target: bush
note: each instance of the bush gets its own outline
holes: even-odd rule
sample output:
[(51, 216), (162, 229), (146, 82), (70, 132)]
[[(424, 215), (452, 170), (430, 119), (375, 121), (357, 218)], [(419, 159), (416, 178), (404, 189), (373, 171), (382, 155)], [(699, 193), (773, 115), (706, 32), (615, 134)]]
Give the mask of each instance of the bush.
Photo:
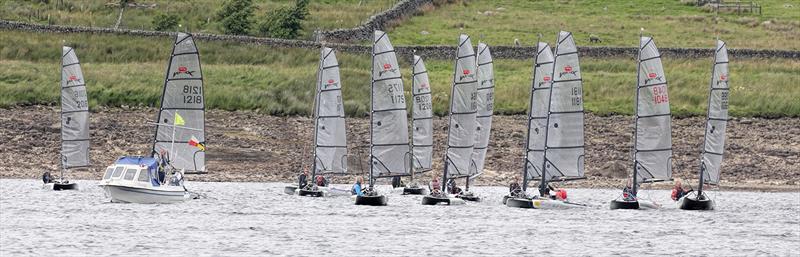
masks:
[(262, 36), (291, 39), (297, 37), (299, 32), (302, 28), (302, 21), (306, 18), (309, 13), (307, 8), (308, 0), (297, 0), (294, 7), (285, 7), (274, 10), (268, 13), (261, 24), (259, 24), (259, 31)]
[(222, 9), (220, 9), (217, 15), (219, 20), (221, 20), (223, 28), (223, 32), (227, 34), (242, 35), (247, 35), (252, 27), (252, 23), (251, 18), (255, 8), (253, 5), (252, 0), (228, 0), (223, 4)]
[(153, 19), (152, 24), (154, 30), (159, 31), (176, 31), (179, 21), (179, 17), (174, 14), (167, 14), (161, 13), (163, 14), (156, 15)]

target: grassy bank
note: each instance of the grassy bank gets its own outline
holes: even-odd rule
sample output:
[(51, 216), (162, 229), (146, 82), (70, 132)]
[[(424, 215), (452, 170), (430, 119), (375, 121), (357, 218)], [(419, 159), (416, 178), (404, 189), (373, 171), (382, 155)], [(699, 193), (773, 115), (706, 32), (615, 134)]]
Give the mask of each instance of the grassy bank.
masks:
[[(119, 14), (119, 9), (115, 7), (107, 7), (105, 3), (117, 1), (75, 0), (53, 0), (48, 3), (40, 3), (43, 1), (26, 1), (0, 0), (0, 16), (4, 19), (48, 24), (48, 18), (50, 24), (107, 27), (114, 27)], [(180, 24), (189, 31), (196, 32), (221, 33), (221, 27), (215, 15), (225, 1), (219, 0), (150, 0), (136, 2), (144, 4), (156, 4), (156, 8), (126, 8), (120, 28), (143, 29), (152, 30), (152, 18), (161, 13), (168, 13), (177, 15), (180, 19)], [(310, 1), (309, 10), (311, 14), (303, 24), (304, 29), (301, 33), (301, 38), (310, 38), (314, 29), (330, 29), (348, 27), (353, 27), (360, 24), (372, 15), (391, 8), (397, 0), (316, 0)], [(262, 0), (253, 2), (257, 9), (254, 14), (254, 20), (256, 25), (266, 13), (280, 7), (293, 5), (294, 1), (276, 0)]]
[[(157, 105), (171, 40), (166, 38), (140, 38), (125, 36), (79, 34), (36, 34), (3, 30), (0, 39), (0, 101), (0, 106), (28, 104), (56, 104), (58, 100), (59, 61), (61, 40), (76, 42), (76, 50), (83, 65), (92, 106)], [(253, 109), (276, 115), (304, 115), (310, 112), (313, 101), (313, 90), (318, 54), (315, 50), (293, 49), (271, 49), (266, 47), (202, 41), (199, 44), (206, 82), (206, 101), (209, 108), (232, 110)], [(733, 59), (731, 66), (731, 112), (737, 116), (800, 116), (800, 90), (794, 90), (800, 78), (800, 61), (784, 59)], [(626, 58), (602, 59), (582, 58), (581, 63), (583, 68), (586, 109), (597, 114), (631, 114), (635, 79), (635, 62)], [(710, 57), (696, 60), (684, 59), (664, 59), (673, 111), (678, 115), (705, 115), (707, 88), (711, 61)], [(525, 113), (531, 74), (529, 60), (495, 60), (495, 69), (497, 74), (496, 109), (498, 113)], [(339, 53), (339, 57), (342, 73), (347, 114), (363, 115), (367, 112), (370, 56)], [(444, 114), (448, 105), (452, 67), (452, 60), (426, 60), (434, 91), (434, 107), (437, 113)], [(401, 60), (407, 88), (410, 88), (408, 60)]]
[(601, 37), (602, 42), (591, 45), (614, 46), (635, 46), (640, 28), (645, 28), (647, 34), (654, 35), (660, 47), (693, 47), (712, 48), (714, 43), (715, 31), (734, 48), (783, 49), (800, 50), (800, 4), (788, 5), (784, 0), (761, 0), (757, 2), (763, 6), (763, 15), (739, 15), (721, 12), (718, 24), (714, 25), (714, 13), (695, 6), (686, 5), (676, 0), (624, 1), (577, 1), (573, 0), (557, 1), (479, 0), (472, 0), (457, 4), (445, 5), (435, 10), (405, 21), (391, 32), (397, 44), (454, 44), (459, 33), (468, 33), (477, 40), (482, 35), (487, 43), (497, 45), (512, 45), (516, 37), (529, 46), (536, 41), (537, 32), (543, 34), (544, 40), (552, 42), (560, 29), (573, 32), (579, 45), (589, 45), (589, 34)]

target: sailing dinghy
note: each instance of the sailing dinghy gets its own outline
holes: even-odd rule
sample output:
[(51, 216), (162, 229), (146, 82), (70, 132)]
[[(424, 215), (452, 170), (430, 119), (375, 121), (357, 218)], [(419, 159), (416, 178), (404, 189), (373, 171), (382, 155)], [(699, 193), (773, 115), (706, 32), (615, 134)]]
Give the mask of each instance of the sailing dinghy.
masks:
[(478, 53), (476, 62), (478, 66), (476, 70), (478, 83), (476, 102), (477, 106), (475, 140), (469, 173), (470, 175), (466, 178), (464, 191), (460, 193), (457, 197), (469, 201), (480, 201), (480, 198), (470, 191), (470, 181), (481, 175), (484, 169), (485, 160), (489, 144), (492, 124), (494, 83), (495, 83), (492, 57), (488, 46), (484, 43), (479, 43), (477, 49)]
[(710, 199), (703, 190), (704, 184), (713, 185), (718, 185), (720, 180), (720, 174), (725, 141), (725, 135), (728, 116), (729, 87), (728, 82), (728, 58), (726, 45), (722, 40), (717, 40), (711, 83), (709, 87), (709, 96), (707, 114), (706, 126), (704, 138), (704, 147), (701, 160), (698, 189), (679, 199), (678, 203), (679, 209), (690, 210), (712, 210), (715, 208), (713, 199)]
[[(582, 78), (577, 49), (571, 32), (560, 31), (553, 57), (548, 53), (546, 44), (538, 44), (537, 64), (540, 69), (551, 68), (551, 72), (541, 71), (535, 75), (541, 75), (541, 79), (534, 78), (532, 101), (545, 101), (545, 106), (534, 104), (530, 107), (538, 109), (530, 111), (529, 118), (529, 139), (526, 157), (525, 185), (529, 176), (539, 181), (539, 195), (529, 198), (523, 194), (507, 199), (506, 205), (510, 207), (545, 209), (559, 209), (585, 207), (586, 205), (556, 198), (550, 195), (549, 183), (556, 181), (564, 181), (584, 179), (584, 121), (582, 87)], [(548, 98), (542, 94), (549, 94)]]
[(411, 163), (413, 159), (409, 146), (407, 109), (405, 99), (403, 83), (394, 48), (389, 40), (387, 33), (376, 29), (374, 36), (372, 58), (372, 68), (370, 128), (369, 186), (364, 194), (356, 197), (355, 204), (379, 206), (386, 205), (388, 200), (386, 196), (378, 194), (374, 187), (375, 179), (383, 177), (407, 176), (411, 174)]
[(347, 153), (345, 119), (342, 95), (342, 86), (340, 78), (339, 67), (336, 55), (333, 49), (326, 47), (321, 47), (320, 60), (317, 72), (317, 82), (315, 87), (314, 118), (314, 142), (312, 176), (308, 178), (309, 182), (304, 189), (289, 185), (285, 189), (286, 194), (292, 192), (302, 196), (318, 197), (329, 196), (336, 191), (331, 188), (319, 186), (315, 184), (316, 175), (343, 175), (347, 173)]
[(638, 56), (635, 119), (635, 128), (633, 142), (633, 155), (634, 159), (632, 177), (629, 189), (627, 185), (622, 195), (610, 203), (610, 209), (655, 209), (660, 207), (658, 204), (638, 197), (638, 190), (641, 183), (649, 183), (670, 180), (672, 173), (671, 115), (667, 87), (667, 83), (659, 52), (652, 37), (640, 37)]
[(63, 45), (62, 50), (61, 79), (61, 173), (60, 178), (45, 184), (43, 188), (57, 190), (74, 190), (78, 189), (78, 185), (68, 180), (65, 174), (69, 169), (82, 168), (90, 167), (89, 150), (89, 119), (88, 100), (84, 78), (79, 61), (73, 48)]
[(178, 32), (167, 69), (160, 107), (155, 125), (155, 134), (151, 153), (151, 157), (133, 156), (124, 156), (108, 167), (100, 185), (113, 202), (146, 203), (171, 203), (189, 199), (193, 196), (184, 186), (183, 174), (206, 174), (205, 157), (205, 113), (203, 79), (198, 50), (190, 34)]
[(470, 176), (469, 171), (471, 159), (475, 144), (475, 139), (477, 108), (477, 98), (478, 81), (475, 72), (477, 67), (475, 54), (469, 36), (461, 34), (459, 38), (455, 63), (452, 89), (450, 97), (449, 120), (447, 147), (444, 159), (444, 171), (442, 175), (441, 189), (435, 190), (429, 195), (424, 196), (421, 203), (427, 205), (445, 204), (450, 205), (463, 204), (465, 200), (447, 195), (447, 180)]
[(543, 160), (546, 123), (548, 114), (547, 111), (550, 100), (550, 86), (552, 82), (553, 68), (553, 54), (549, 44), (539, 41), (534, 59), (533, 77), (531, 86), (528, 116), (527, 139), (525, 143), (525, 151), (523, 173), (523, 181), (520, 192), (508, 195), (503, 198), (503, 204), (512, 207), (529, 208), (533, 208), (532, 198), (527, 195), (528, 182), (541, 177), (541, 164)]
[(412, 155), (411, 172), (411, 179), (409, 183), (403, 190), (403, 195), (423, 195), (428, 193), (428, 189), (419, 185), (415, 180), (415, 176), (424, 172), (430, 171), (432, 167), (433, 137), (433, 128), (432, 124), (433, 116), (431, 91), (427, 71), (421, 56), (413, 55), (412, 82), (412, 130), (411, 151)]

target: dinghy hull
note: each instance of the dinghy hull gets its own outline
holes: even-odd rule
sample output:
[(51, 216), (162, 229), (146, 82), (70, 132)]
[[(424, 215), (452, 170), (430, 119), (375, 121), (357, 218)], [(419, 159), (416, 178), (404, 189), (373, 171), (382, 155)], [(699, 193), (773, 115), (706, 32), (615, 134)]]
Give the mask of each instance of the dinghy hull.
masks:
[(386, 206), (388, 202), (388, 198), (386, 196), (382, 195), (369, 196), (363, 195), (365, 196), (356, 196), (355, 201), (355, 205), (381, 206)]
[(324, 196), (324, 192), (320, 190), (314, 190), (300, 189), (296, 191), (299, 196), (318, 197), (322, 197)]
[(403, 195), (423, 195), (428, 193), (428, 191), (426, 188), (418, 187), (407, 187), (403, 188)]
[(644, 200), (639, 199), (638, 201), (634, 201), (616, 200), (611, 201), (609, 206), (611, 210), (622, 209), (659, 209), (660, 205), (650, 201)]
[(697, 199), (697, 197), (685, 196), (678, 201), (678, 207), (683, 210), (712, 210), (715, 208), (713, 200), (712, 200), (707, 197), (703, 199)]
[(504, 196), (504, 203), (507, 207), (522, 208), (527, 208), (532, 209), (536, 208), (534, 205), (533, 201), (531, 199), (523, 198), (516, 198), (508, 196)]
[(481, 201), (481, 197), (477, 196), (470, 192), (466, 192), (468, 193), (461, 194), (456, 196), (456, 197), (466, 201), (472, 201), (477, 202)]
[(458, 198), (448, 197), (439, 197), (427, 195), (422, 198), (421, 203), (423, 205), (437, 205), (441, 204), (446, 205), (462, 205), (465, 203), (463, 199)]
[(285, 186), (284, 191), (284, 193), (291, 195), (294, 195), (296, 190), (297, 190), (297, 186)]
[(78, 189), (78, 185), (75, 183), (68, 182), (64, 183), (60, 182), (55, 182), (53, 185), (53, 190), (59, 191), (64, 190), (76, 190)]

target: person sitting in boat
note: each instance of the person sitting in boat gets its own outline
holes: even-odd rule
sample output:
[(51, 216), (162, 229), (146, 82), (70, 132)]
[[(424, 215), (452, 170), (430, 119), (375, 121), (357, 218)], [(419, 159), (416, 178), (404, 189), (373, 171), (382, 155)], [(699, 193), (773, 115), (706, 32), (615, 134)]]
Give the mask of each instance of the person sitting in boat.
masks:
[(308, 168), (306, 168), (308, 167), (304, 168), (303, 173), (299, 175), (298, 180), (298, 188), (304, 188), (307, 186)]
[(554, 200), (562, 200), (562, 201), (567, 199), (567, 194), (566, 190), (562, 189), (558, 189), (549, 184), (548, 185), (545, 189), (545, 193), (544, 195)]
[(451, 194), (458, 195), (462, 193), (462, 189), (461, 188), (457, 186), (455, 179), (450, 179), (447, 184), (448, 193)]
[(362, 186), (363, 182), (363, 178), (361, 177), (357, 177), (355, 182), (353, 186), (351, 191), (352, 195), (363, 196), (363, 188)]
[(626, 184), (626, 186), (627, 187), (623, 188), (623, 193), (622, 195), (624, 200), (627, 201), (636, 201), (636, 194), (634, 194), (632, 187), (632, 183), (631, 179), (629, 179)]
[(671, 197), (673, 201), (677, 201), (681, 198), (693, 190), (689, 189), (691, 190), (686, 190), (682, 187), (682, 183), (680, 179), (676, 179), (675, 181), (675, 185), (671, 193)]
[(327, 181), (323, 176), (319, 175), (318, 175), (315, 180), (316, 180), (315, 182), (318, 187), (323, 187), (327, 186)]
[(158, 177), (158, 182), (161, 184), (165, 184), (166, 180), (166, 170), (168, 166), (171, 166), (169, 158), (169, 153), (162, 149), (157, 157), (159, 165), (157, 173)]
[(404, 186), (404, 184), (402, 182), (401, 177), (397, 176), (392, 178), (392, 184), (393, 188), (405, 187)]
[(174, 170), (172, 176), (170, 180), (170, 185), (175, 186), (181, 186), (183, 183), (183, 178), (182, 173), (176, 170)]
[(43, 174), (42, 179), (44, 183), (44, 184), (53, 183), (53, 179), (52, 176), (49, 171), (45, 171)]
[(430, 183), (429, 188), (430, 186), (431, 195), (440, 195), (441, 193), (441, 185), (439, 179), (438, 181), (438, 176), (434, 176), (433, 180)]
[(517, 177), (515, 177), (511, 184), (510, 182), (509, 189), (509, 194), (512, 196), (517, 196), (521, 194), (522, 190), (519, 183), (518, 184), (519, 178)]

